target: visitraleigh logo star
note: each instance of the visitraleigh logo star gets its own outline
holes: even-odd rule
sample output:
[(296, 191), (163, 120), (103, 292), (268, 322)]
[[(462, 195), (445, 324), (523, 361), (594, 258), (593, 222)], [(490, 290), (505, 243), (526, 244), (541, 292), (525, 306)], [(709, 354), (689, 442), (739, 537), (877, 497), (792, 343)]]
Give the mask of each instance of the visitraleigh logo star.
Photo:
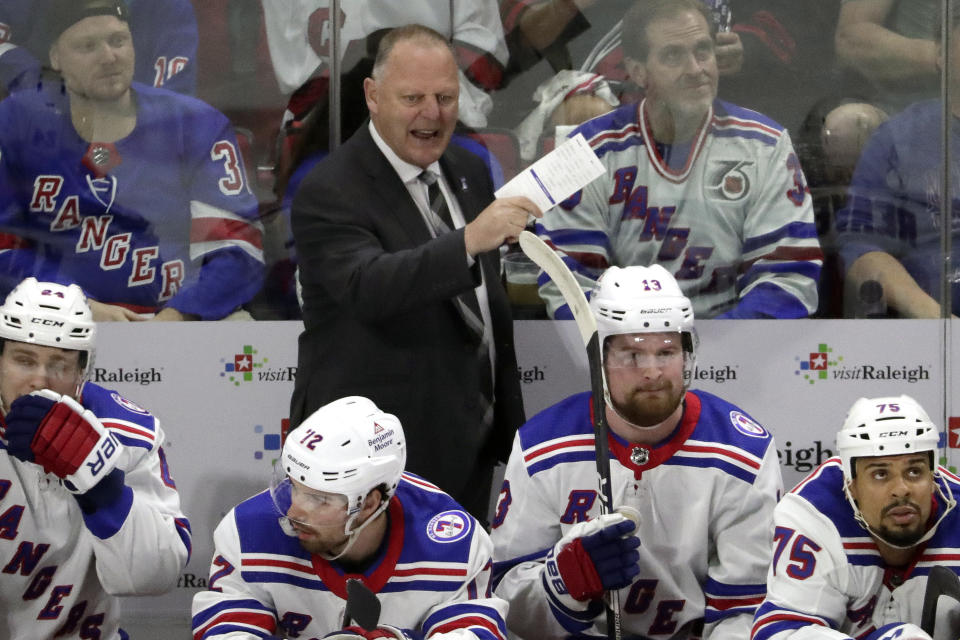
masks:
[(833, 350), (825, 343), (820, 343), (816, 352), (809, 353), (808, 357), (796, 356), (799, 363), (799, 369), (794, 372), (798, 375), (802, 375), (810, 384), (814, 384), (818, 380), (824, 380), (828, 379), (828, 371), (831, 366), (835, 366), (844, 359), (840, 355), (834, 360), (829, 359)]
[(222, 358), (221, 361), (224, 365), (223, 369), (220, 374), (221, 377), (226, 377), (237, 386), (242, 382), (250, 382), (254, 380), (254, 370), (262, 368), (267, 361), (266, 357), (259, 361), (254, 358), (258, 351), (251, 345), (244, 345), (241, 353), (237, 353), (232, 358)]

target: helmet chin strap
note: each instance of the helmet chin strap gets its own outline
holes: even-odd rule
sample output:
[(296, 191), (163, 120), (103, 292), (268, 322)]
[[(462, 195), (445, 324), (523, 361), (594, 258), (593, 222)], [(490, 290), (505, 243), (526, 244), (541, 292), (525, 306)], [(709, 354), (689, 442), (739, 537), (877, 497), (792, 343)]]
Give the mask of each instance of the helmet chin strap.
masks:
[(935, 489), (944, 503), (944, 509), (937, 521), (927, 530), (921, 538), (912, 544), (904, 545), (890, 541), (867, 523), (849, 489), (849, 482), (844, 482), (844, 493), (853, 510), (855, 518), (859, 524), (873, 536), (880, 540), (886, 545), (896, 549), (907, 550), (917, 546), (930, 539), (935, 533), (938, 527), (947, 515), (956, 505), (956, 501), (948, 484), (939, 482), (940, 477), (938, 472), (934, 472)]
[[(344, 525), (345, 532), (348, 537), (347, 542), (343, 549), (337, 554), (331, 554), (323, 552), (317, 552), (322, 558), (328, 561), (334, 561), (340, 558), (348, 552), (356, 541), (361, 531), (376, 519), (378, 515), (384, 511), (389, 504), (389, 499), (382, 501), (381, 505), (362, 523), (351, 531), (351, 524), (356, 520), (356, 514), (350, 517)], [(292, 519), (285, 515), (279, 517), (279, 522), (282, 529), (286, 534), (292, 537), (297, 537), (297, 533), (293, 528), (291, 524)], [(301, 523), (307, 526), (311, 526), (306, 523)]]

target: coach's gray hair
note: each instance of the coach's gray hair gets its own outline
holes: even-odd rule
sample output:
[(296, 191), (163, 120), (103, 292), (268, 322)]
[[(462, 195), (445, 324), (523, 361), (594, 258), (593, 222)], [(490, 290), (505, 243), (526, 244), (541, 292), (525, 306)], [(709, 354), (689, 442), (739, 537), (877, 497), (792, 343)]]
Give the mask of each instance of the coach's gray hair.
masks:
[(393, 49), (400, 41), (418, 41), (423, 44), (430, 44), (446, 47), (455, 58), (455, 52), (449, 40), (441, 33), (425, 25), (413, 23), (395, 28), (388, 32), (380, 41), (374, 61), (371, 77), (375, 80), (380, 79), (384, 67)]
[(649, 51), (649, 43), (647, 29), (650, 24), (657, 19), (676, 16), (687, 11), (692, 11), (700, 13), (706, 21), (712, 38), (716, 33), (716, 26), (712, 15), (708, 7), (699, 0), (637, 0), (625, 14), (622, 25), (622, 34), (621, 38), (624, 55), (637, 61), (642, 62), (646, 61)]

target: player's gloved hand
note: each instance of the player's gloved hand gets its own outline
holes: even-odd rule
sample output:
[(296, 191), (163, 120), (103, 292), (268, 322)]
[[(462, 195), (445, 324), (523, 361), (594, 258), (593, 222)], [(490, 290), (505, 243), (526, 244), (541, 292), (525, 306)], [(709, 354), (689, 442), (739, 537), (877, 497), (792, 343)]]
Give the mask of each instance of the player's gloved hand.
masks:
[(15, 457), (25, 462), (35, 462), (35, 456), (30, 446), (43, 419), (54, 405), (55, 401), (37, 392), (29, 395), (22, 396), (14, 400), (6, 417), (5, 439), (8, 445), (8, 452)]
[(865, 640), (932, 640), (930, 635), (923, 631), (919, 626), (909, 623), (892, 623), (882, 626), (867, 636)]
[(325, 636), (323, 640), (357, 640), (362, 637), (368, 640), (377, 640), (381, 639), (394, 640), (420, 640), (420, 635), (411, 630), (398, 628), (390, 625), (379, 625), (374, 629), (369, 631), (357, 626), (350, 626), (338, 631), (333, 632)]
[(629, 585), (639, 572), (639, 554), (636, 550), (641, 541), (633, 533), (636, 527), (635, 523), (620, 513), (612, 513), (574, 525), (554, 547), (547, 556), (544, 575), (544, 582), (550, 595), (567, 608), (575, 610), (582, 609), (584, 603), (600, 599), (605, 591), (619, 589)]
[(10, 416), (17, 418), (22, 411), (25, 425), (40, 418), (29, 446), (34, 460), (46, 470), (60, 478), (67, 489), (76, 494), (84, 494), (107, 477), (115, 468), (123, 447), (113, 434), (104, 427), (93, 413), (68, 396), (62, 396), (52, 391), (45, 389), (19, 398), (11, 406)]

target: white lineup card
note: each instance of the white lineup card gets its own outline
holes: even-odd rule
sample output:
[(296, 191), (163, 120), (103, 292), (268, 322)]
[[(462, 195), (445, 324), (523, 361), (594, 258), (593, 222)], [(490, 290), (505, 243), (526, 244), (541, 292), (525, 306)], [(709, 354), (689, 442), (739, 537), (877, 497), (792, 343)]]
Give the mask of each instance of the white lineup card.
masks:
[(496, 191), (495, 197), (527, 196), (545, 212), (570, 196), (604, 173), (605, 169), (582, 135), (578, 133), (546, 155), (538, 160)]

